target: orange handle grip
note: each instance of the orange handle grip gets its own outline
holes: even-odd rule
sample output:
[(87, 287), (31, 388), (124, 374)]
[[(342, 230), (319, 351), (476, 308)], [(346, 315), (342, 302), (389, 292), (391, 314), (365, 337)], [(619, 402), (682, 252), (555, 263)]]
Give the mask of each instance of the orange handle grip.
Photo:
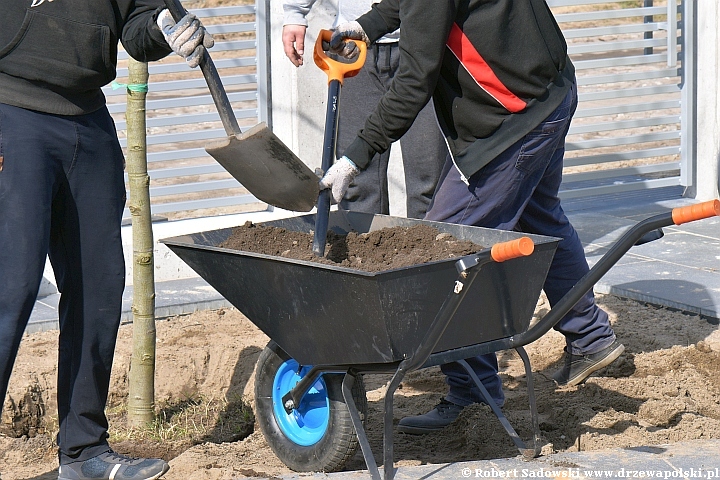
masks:
[(677, 225), (715, 216), (720, 216), (720, 200), (717, 199), (689, 206), (676, 208), (672, 210), (672, 221)]
[(491, 247), (491, 257), (496, 262), (501, 262), (523, 256), (528, 256), (534, 252), (534, 242), (528, 237), (521, 237), (521, 238), (506, 242), (496, 244)]
[(365, 61), (367, 50), (367, 46), (364, 42), (360, 41), (355, 42), (359, 49), (359, 53), (354, 61), (347, 63), (338, 61), (331, 58), (326, 54), (322, 47), (322, 41), (329, 42), (333, 32), (329, 30), (320, 30), (316, 42), (313, 55), (316, 65), (326, 73), (328, 77), (328, 83), (333, 80), (338, 80), (342, 84), (344, 78), (355, 76), (361, 69)]

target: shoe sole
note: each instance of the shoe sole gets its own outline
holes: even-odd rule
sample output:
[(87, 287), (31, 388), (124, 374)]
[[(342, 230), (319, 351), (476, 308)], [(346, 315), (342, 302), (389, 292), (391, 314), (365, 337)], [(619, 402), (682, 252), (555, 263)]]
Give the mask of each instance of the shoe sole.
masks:
[[(156, 480), (161, 478), (164, 474), (168, 472), (170, 468), (168, 464), (164, 466), (163, 471), (156, 475), (151, 477), (147, 477), (147, 478), (142, 480)], [(59, 477), (58, 475), (58, 480), (74, 480), (67, 477)]]
[(601, 369), (607, 366), (613, 362), (624, 352), (625, 348), (623, 344), (621, 344), (612, 351), (604, 358), (599, 362), (588, 367), (575, 377), (566, 383), (558, 386), (575, 386), (583, 382), (589, 376), (596, 371)]

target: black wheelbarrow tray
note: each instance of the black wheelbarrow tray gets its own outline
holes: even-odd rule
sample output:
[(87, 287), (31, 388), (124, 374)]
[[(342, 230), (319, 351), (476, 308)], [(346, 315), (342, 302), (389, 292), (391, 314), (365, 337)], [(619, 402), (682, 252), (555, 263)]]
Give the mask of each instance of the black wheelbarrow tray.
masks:
[[(393, 373), (384, 398), (384, 478), (393, 478), (393, 395), (407, 372), (456, 360), (463, 365), (524, 457), (539, 456), (541, 444), (530, 363), (523, 347), (547, 333), (632, 246), (662, 237), (662, 228), (720, 214), (720, 201), (716, 200), (674, 210), (647, 219), (630, 228), (595, 265), (542, 319), (529, 326), (559, 239), (523, 233), (344, 211), (331, 212), (329, 228), (340, 234), (352, 231), (363, 233), (389, 227), (425, 224), (464, 240), (491, 247), (471, 255), (375, 273), (218, 247), (232, 234), (232, 227), (162, 240), (174, 252), (271, 339), (256, 364), (256, 413), (261, 430), (275, 454), (289, 467), (297, 471), (335, 471), (341, 469), (360, 445), (368, 469), (374, 480), (381, 477), (363, 427), (367, 404), (362, 377), (364, 373)], [(515, 348), (524, 363), (533, 431), (531, 446), (521, 439), (465, 361), (468, 357)], [(309, 233), (315, 228), (314, 214), (260, 224)]]

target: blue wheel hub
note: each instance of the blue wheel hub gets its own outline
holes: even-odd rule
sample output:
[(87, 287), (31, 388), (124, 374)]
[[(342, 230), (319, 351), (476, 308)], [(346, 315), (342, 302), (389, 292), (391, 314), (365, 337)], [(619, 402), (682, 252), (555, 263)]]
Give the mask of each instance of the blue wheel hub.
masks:
[(301, 446), (312, 446), (321, 440), (327, 431), (330, 414), (330, 404), (325, 383), (322, 376), (314, 384), (303, 397), (299, 406), (288, 414), (283, 407), (282, 397), (294, 387), (309, 371), (310, 367), (306, 366), (300, 367), (295, 360), (289, 359), (280, 366), (275, 376), (273, 387), (273, 412), (279, 426), (288, 439)]

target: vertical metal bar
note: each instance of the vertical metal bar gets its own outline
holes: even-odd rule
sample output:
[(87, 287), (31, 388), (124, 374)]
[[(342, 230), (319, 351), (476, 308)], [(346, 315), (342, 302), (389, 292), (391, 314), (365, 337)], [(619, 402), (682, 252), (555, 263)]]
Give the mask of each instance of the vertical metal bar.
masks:
[(270, 53), (269, 49), (270, 41), (270, 0), (256, 0), (256, 41), (257, 95), (257, 113), (259, 122), (265, 122), (271, 130), (272, 129), (271, 102), (271, 83)]
[(668, 66), (673, 67), (677, 66), (677, 47), (678, 43), (677, 36), (677, 0), (667, 0), (667, 39), (668, 61)]
[(529, 358), (525, 350), (522, 346), (514, 348), (521, 358), (523, 362), (525, 370), (529, 404), (533, 429), (533, 456), (539, 456), (541, 452), (541, 437), (536, 402), (535, 398), (533, 374)]
[(695, 28), (697, 20), (694, 5), (694, 0), (686, 0), (681, 3), (682, 13), (682, 26), (680, 42), (681, 48), (681, 67), (680, 71), (681, 79), (681, 154), (680, 184), (687, 187), (693, 186), (697, 162), (696, 155), (696, 124), (697, 120), (696, 103), (696, 76), (695, 57), (696, 37)]
[[(654, 17), (652, 15), (648, 15), (643, 18), (644, 23), (651, 23), (654, 21)], [(653, 55), (653, 47), (647, 47), (643, 50), (645, 55)], [(644, 33), (644, 39), (653, 39), (653, 31), (648, 31)], [(644, 8), (652, 7), (654, 0), (644, 0)]]
[(360, 444), (362, 453), (369, 471), (373, 480), (381, 480), (381, 476), (375, 460), (356, 405), (353, 398), (352, 389), (355, 379), (355, 377), (349, 373), (346, 373), (343, 380), (342, 387), (343, 396), (350, 414), (353, 425)]
[(522, 455), (526, 458), (533, 458), (536, 456), (534, 448), (530, 449), (526, 445), (497, 405), (474, 371), (467, 362), (466, 360), (458, 360), (457, 363), (461, 365), (466, 371), (480, 391), (486, 403), (491, 409)]

